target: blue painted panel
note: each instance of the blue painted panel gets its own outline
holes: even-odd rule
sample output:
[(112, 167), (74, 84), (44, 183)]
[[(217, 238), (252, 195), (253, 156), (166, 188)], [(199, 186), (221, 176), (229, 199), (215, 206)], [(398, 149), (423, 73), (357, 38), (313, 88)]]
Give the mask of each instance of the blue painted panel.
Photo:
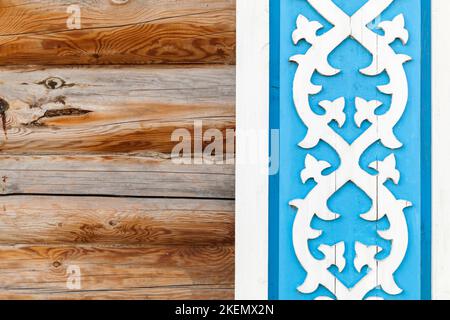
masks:
[[(405, 18), (405, 26), (409, 33), (409, 42), (404, 46), (398, 39), (391, 45), (395, 52), (409, 55), (413, 60), (403, 64), (408, 78), (409, 98), (405, 112), (394, 130), (396, 137), (403, 143), (403, 147), (395, 150), (389, 149), (379, 142), (368, 148), (361, 158), (360, 166), (372, 175), (377, 173), (368, 167), (371, 162), (384, 159), (394, 152), (401, 175), (400, 182), (396, 185), (390, 181), (385, 184), (397, 199), (409, 200), (414, 205), (404, 210), (408, 226), (409, 242), (406, 256), (395, 274), (395, 280), (403, 292), (397, 295), (390, 295), (380, 288), (373, 289), (367, 296), (377, 296), (386, 299), (430, 299), (430, 240), (431, 156), (430, 51), (429, 36), (430, 32), (429, 1), (417, 0), (396, 0), (381, 14), (380, 21), (391, 20), (402, 12)], [(288, 60), (294, 55), (305, 53), (310, 47), (305, 41), (295, 46), (292, 40), (292, 33), (296, 28), (297, 15), (301, 14), (311, 21), (318, 20), (324, 27), (318, 34), (326, 32), (333, 27), (305, 0), (271, 0), (271, 100), (270, 121), (271, 129), (280, 129), (280, 168), (276, 175), (270, 176), (270, 195), (269, 298), (274, 299), (313, 299), (319, 296), (333, 297), (333, 293), (321, 286), (311, 294), (300, 293), (297, 289), (305, 280), (307, 274), (295, 254), (292, 237), (292, 229), (297, 210), (288, 204), (295, 199), (304, 199), (317, 183), (311, 180), (304, 184), (300, 181), (300, 173), (305, 167), (305, 158), (308, 153), (320, 160), (325, 160), (333, 166), (323, 173), (330, 174), (340, 166), (340, 159), (336, 152), (324, 142), (320, 142), (315, 148), (307, 150), (298, 146), (307, 133), (307, 129), (297, 113), (293, 100), (292, 85), (298, 65)], [(312, 223), (312, 228), (324, 231), (320, 237), (309, 242), (309, 248), (316, 259), (324, 258), (318, 247), (322, 244), (332, 245), (344, 240), (346, 265), (342, 273), (333, 267), (329, 269), (346, 287), (351, 288), (369, 272), (366, 266), (360, 274), (353, 265), (356, 241), (369, 245), (377, 245), (384, 249), (376, 258), (383, 259), (390, 255), (391, 243), (377, 235), (377, 230), (389, 228), (389, 220), (385, 218), (375, 223), (363, 220), (358, 216), (371, 208), (372, 200), (357, 186), (350, 181), (328, 200), (329, 209), (341, 215), (340, 219), (328, 222), (315, 218)], [(391, 97), (378, 91), (376, 86), (388, 83), (390, 79), (386, 73), (373, 77), (364, 76), (357, 70), (369, 66), (373, 60), (371, 54), (353, 39), (349, 38), (328, 56), (330, 64), (343, 71), (336, 76), (328, 77), (315, 73), (311, 81), (324, 87), (319, 94), (310, 96), (311, 107), (317, 114), (324, 114), (317, 102), (344, 97), (346, 101), (345, 112), (347, 120), (341, 129), (334, 122), (330, 126), (350, 143), (368, 129), (371, 123), (365, 122), (361, 129), (354, 124), (355, 97), (363, 97), (367, 100), (379, 100), (384, 104), (377, 112), (381, 114), (389, 109)], [(334, 0), (349, 16), (365, 4), (368, 0)], [(374, 32), (382, 34), (374, 22)]]

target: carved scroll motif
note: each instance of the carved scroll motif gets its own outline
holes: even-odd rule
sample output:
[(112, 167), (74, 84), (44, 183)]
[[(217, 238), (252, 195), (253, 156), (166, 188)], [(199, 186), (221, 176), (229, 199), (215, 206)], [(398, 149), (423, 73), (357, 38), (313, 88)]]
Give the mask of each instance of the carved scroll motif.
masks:
[[(313, 293), (321, 286), (326, 287), (338, 299), (378, 299), (368, 294), (377, 287), (391, 295), (401, 294), (402, 290), (394, 279), (394, 274), (404, 259), (408, 245), (408, 229), (403, 210), (412, 204), (407, 201), (397, 199), (384, 183), (389, 179), (398, 184), (400, 177), (394, 153), (381, 161), (375, 161), (369, 165), (378, 172), (373, 176), (359, 166), (361, 155), (371, 146), (379, 140), (386, 148), (397, 149), (403, 145), (395, 136), (393, 129), (404, 113), (408, 99), (408, 81), (403, 65), (410, 57), (395, 52), (390, 45), (394, 40), (399, 39), (406, 45), (409, 34), (406, 29), (403, 15), (399, 15), (391, 21), (383, 21), (378, 26), (385, 32), (381, 36), (366, 26), (384, 11), (395, 0), (370, 0), (350, 17), (330, 0), (307, 0), (314, 9), (333, 25), (332, 29), (318, 36), (317, 31), (323, 27), (318, 21), (310, 21), (302, 15), (298, 16), (296, 29), (293, 33), (293, 40), (296, 45), (303, 39), (312, 45), (305, 54), (296, 55), (290, 58), (299, 65), (293, 83), (294, 102), (299, 116), (308, 129), (307, 134), (299, 146), (306, 149), (314, 148), (321, 141), (331, 146), (340, 157), (341, 165), (332, 173), (324, 176), (323, 171), (330, 167), (330, 163), (307, 154), (305, 161), (305, 169), (300, 173), (303, 182), (313, 179), (317, 184), (304, 199), (294, 200), (289, 203), (298, 210), (293, 227), (293, 242), (297, 258), (307, 273), (305, 282), (297, 288), (302, 293)], [(379, 260), (376, 256), (382, 249), (377, 246), (368, 246), (360, 242), (354, 243), (356, 256), (352, 264), (359, 273), (366, 265), (369, 269), (363, 278), (351, 288), (346, 287), (329, 269), (334, 264), (341, 272), (349, 261), (344, 259), (345, 243), (339, 242), (332, 246), (322, 245), (318, 249), (324, 254), (324, 259), (318, 259), (310, 252), (309, 241), (318, 238), (323, 232), (310, 227), (314, 216), (326, 221), (338, 220), (339, 216), (328, 208), (327, 201), (348, 182), (352, 182), (367, 194), (372, 199), (372, 208), (360, 217), (365, 220), (374, 222), (386, 217), (390, 224), (389, 229), (378, 232), (379, 236), (391, 242), (390, 256)], [(341, 72), (329, 64), (328, 55), (350, 36), (373, 55), (373, 64), (359, 71), (364, 75), (373, 76), (386, 72), (390, 80), (389, 84), (377, 87), (379, 91), (391, 96), (391, 104), (388, 111), (380, 116), (374, 112), (383, 104), (379, 101), (368, 101), (362, 97), (354, 97), (356, 112), (353, 119), (347, 119), (344, 111), (345, 101), (344, 97), (331, 101), (323, 101), (318, 104), (326, 111), (323, 115), (316, 114), (310, 106), (310, 96), (317, 94), (322, 90), (322, 86), (313, 84), (311, 78), (316, 71), (325, 76), (333, 76)], [(351, 144), (328, 125), (334, 121), (341, 127), (347, 121), (353, 120), (359, 128), (366, 120), (371, 126)], [(329, 299), (329, 297), (320, 297), (317, 299)]]

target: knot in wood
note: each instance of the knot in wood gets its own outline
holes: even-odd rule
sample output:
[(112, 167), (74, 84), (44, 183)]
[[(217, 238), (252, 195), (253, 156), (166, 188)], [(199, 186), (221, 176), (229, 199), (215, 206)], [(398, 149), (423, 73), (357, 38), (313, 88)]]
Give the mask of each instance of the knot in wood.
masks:
[(44, 82), (45, 87), (49, 89), (58, 89), (64, 86), (65, 85), (65, 81), (63, 79), (56, 77), (51, 77), (47, 79)]
[(0, 98), (0, 114), (4, 114), (9, 108), (9, 103), (5, 100), (2, 98)]

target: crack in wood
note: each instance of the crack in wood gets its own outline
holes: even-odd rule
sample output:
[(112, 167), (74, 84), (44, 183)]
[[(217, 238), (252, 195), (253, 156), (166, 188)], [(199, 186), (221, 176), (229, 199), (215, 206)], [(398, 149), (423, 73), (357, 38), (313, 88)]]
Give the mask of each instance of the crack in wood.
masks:
[(26, 124), (23, 125), (28, 126), (44, 126), (44, 124), (40, 121), (43, 119), (47, 118), (51, 118), (67, 116), (79, 116), (87, 114), (93, 112), (89, 110), (79, 109), (81, 108), (67, 107), (69, 108), (62, 109), (50, 110), (46, 110), (44, 114), (36, 119)]

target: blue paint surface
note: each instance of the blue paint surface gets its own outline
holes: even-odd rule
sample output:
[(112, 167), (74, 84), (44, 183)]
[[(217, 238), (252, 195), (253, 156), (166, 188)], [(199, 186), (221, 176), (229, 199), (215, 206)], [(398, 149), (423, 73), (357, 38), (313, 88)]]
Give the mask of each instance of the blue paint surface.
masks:
[[(404, 147), (393, 151), (378, 143), (369, 148), (361, 159), (360, 165), (369, 172), (368, 164), (376, 160), (381, 160), (391, 153), (395, 153), (402, 180), (397, 186), (390, 182), (385, 183), (397, 199), (406, 199), (414, 204), (405, 210), (409, 233), (409, 246), (405, 259), (395, 275), (398, 285), (404, 290), (401, 295), (389, 296), (378, 289), (370, 293), (388, 299), (430, 299), (430, 258), (431, 140), (430, 136), (431, 120), (430, 86), (429, 1), (413, 0), (397, 0), (381, 15), (381, 20), (391, 20), (400, 13), (404, 14), (406, 27), (410, 34), (409, 43), (404, 47), (398, 39), (391, 45), (396, 52), (409, 55), (414, 59), (404, 65), (409, 80), (409, 101), (404, 115), (393, 131)], [(277, 175), (270, 177), (269, 299), (312, 299), (318, 296), (332, 296), (324, 287), (310, 295), (301, 294), (296, 289), (304, 280), (306, 275), (295, 255), (292, 242), (292, 227), (296, 212), (288, 203), (294, 199), (304, 199), (315, 184), (311, 181), (303, 185), (300, 178), (306, 154), (310, 153), (317, 159), (328, 161), (333, 166), (324, 173), (334, 171), (339, 165), (339, 158), (332, 148), (322, 142), (316, 147), (310, 150), (301, 149), (297, 144), (305, 137), (306, 129), (296, 111), (292, 95), (292, 84), (298, 64), (289, 62), (289, 57), (307, 51), (308, 44), (294, 45), (291, 38), (292, 31), (296, 28), (296, 19), (299, 14), (322, 23), (325, 27), (322, 32), (331, 28), (330, 24), (325, 20), (304, 0), (271, 0), (271, 97), (270, 124), (272, 129), (280, 129), (280, 169)], [(376, 111), (383, 113), (390, 105), (390, 96), (380, 93), (375, 87), (390, 82), (386, 73), (376, 77), (363, 76), (358, 70), (371, 64), (372, 56), (360, 44), (349, 38), (328, 57), (331, 65), (343, 71), (334, 77), (325, 77), (316, 73), (312, 82), (323, 85), (323, 91), (310, 98), (312, 108), (320, 101), (345, 97), (347, 121), (342, 128), (331, 126), (350, 143), (369, 127), (369, 123), (358, 129), (352, 120), (355, 110), (354, 101), (356, 96), (371, 100), (381, 100), (385, 106)], [(376, 235), (377, 223), (364, 221), (358, 216), (371, 207), (371, 199), (354, 184), (348, 183), (331, 198), (328, 204), (331, 210), (341, 214), (341, 219), (330, 222), (314, 220), (313, 227), (324, 231), (322, 236), (310, 242), (311, 251), (318, 258), (322, 257), (316, 248), (321, 244), (332, 244), (345, 240), (347, 265), (343, 272), (334, 274), (345, 284), (350, 287), (359, 281), (366, 271), (359, 274), (353, 266), (355, 241), (382, 246), (384, 252), (377, 257), (382, 258), (390, 253), (390, 243)], [(367, 1), (361, 0), (334, 0), (336, 4), (350, 15)], [(378, 229), (389, 228), (387, 219), (378, 222)], [(315, 109), (316, 113), (322, 113), (321, 109)]]

